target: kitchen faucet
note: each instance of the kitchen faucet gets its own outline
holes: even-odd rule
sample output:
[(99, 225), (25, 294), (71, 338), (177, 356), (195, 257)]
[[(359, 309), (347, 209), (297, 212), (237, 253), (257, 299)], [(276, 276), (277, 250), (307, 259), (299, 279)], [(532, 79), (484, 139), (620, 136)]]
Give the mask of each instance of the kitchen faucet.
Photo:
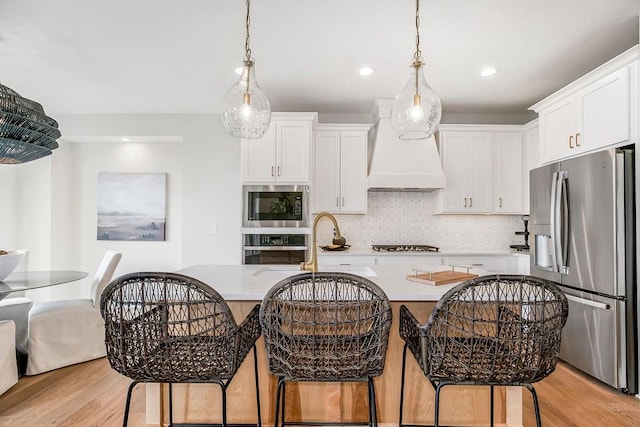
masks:
[(341, 236), (336, 218), (328, 212), (320, 212), (315, 218), (312, 227), (312, 236), (311, 253), (308, 261), (300, 263), (300, 269), (312, 272), (318, 272), (317, 247), (317, 225), (320, 219), (327, 217), (329, 219), (333, 222), (335, 229), (335, 236), (333, 239), (333, 244), (344, 246), (346, 242), (345, 238)]

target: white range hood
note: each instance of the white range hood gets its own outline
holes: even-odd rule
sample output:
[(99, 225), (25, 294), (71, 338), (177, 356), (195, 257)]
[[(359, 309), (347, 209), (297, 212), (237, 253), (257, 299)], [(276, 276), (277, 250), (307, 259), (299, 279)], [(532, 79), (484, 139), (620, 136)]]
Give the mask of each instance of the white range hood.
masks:
[(400, 140), (396, 131), (392, 128), (390, 116), (393, 99), (376, 99), (372, 111), (374, 119), (374, 137), (370, 140), (369, 153), (369, 163), (368, 186), (369, 191), (431, 191), (445, 187), (446, 181), (437, 147), (433, 136), (427, 139), (415, 141), (406, 141)]

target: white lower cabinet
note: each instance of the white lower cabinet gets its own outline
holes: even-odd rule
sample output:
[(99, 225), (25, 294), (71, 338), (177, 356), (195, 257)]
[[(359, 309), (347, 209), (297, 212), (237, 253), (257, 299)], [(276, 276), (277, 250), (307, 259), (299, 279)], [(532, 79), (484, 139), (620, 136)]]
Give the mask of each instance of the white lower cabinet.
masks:
[(446, 256), (446, 264), (454, 266), (467, 266), (483, 270), (489, 273), (498, 273), (502, 274), (517, 273), (513, 270), (514, 266), (510, 261), (512, 257), (508, 255), (502, 256), (463, 255), (458, 255), (454, 256)]
[(318, 261), (320, 265), (368, 265), (366, 266), (376, 265), (376, 258), (372, 255), (327, 255), (323, 254), (318, 256)]
[[(408, 255), (391, 255), (389, 256), (380, 256), (376, 257), (376, 261), (377, 265), (406, 265), (412, 268), (420, 268), (424, 269), (440, 267), (444, 264), (444, 258), (439, 256), (430, 256)], [(412, 272), (409, 268), (406, 274), (411, 274)]]
[(325, 211), (337, 213), (366, 213), (367, 207), (367, 138), (370, 125), (334, 125), (320, 124), (315, 134), (314, 149), (314, 168), (312, 188), (313, 198), (313, 212), (319, 212)]

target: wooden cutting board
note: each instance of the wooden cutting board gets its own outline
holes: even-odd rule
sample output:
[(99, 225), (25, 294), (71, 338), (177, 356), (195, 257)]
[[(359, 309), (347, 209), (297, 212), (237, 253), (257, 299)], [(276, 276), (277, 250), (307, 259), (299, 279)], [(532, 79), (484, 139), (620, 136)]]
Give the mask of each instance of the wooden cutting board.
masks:
[(459, 282), (478, 277), (478, 274), (474, 274), (450, 270), (445, 271), (418, 273), (406, 276), (407, 280), (413, 281), (430, 285), (441, 285), (455, 282)]

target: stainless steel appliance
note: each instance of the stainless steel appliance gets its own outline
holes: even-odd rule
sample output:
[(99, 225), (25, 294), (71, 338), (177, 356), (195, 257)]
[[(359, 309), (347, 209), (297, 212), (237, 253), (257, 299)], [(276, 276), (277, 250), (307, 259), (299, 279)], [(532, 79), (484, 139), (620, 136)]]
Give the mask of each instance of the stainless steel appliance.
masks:
[(534, 169), (530, 173), (530, 214), (532, 240), (531, 275), (547, 278), (561, 285), (569, 300), (569, 317), (562, 335), (561, 358), (575, 367), (626, 393), (638, 393), (637, 362), (637, 307), (636, 272), (634, 147), (630, 146), (596, 153)]
[(434, 246), (426, 245), (416, 245), (412, 244), (402, 245), (376, 245), (372, 245), (372, 249), (377, 252), (439, 252), (439, 248)]
[(305, 185), (244, 185), (243, 190), (243, 227), (309, 227), (309, 186)]
[(245, 234), (243, 246), (243, 264), (298, 264), (305, 261), (308, 248), (307, 239), (308, 234)]

